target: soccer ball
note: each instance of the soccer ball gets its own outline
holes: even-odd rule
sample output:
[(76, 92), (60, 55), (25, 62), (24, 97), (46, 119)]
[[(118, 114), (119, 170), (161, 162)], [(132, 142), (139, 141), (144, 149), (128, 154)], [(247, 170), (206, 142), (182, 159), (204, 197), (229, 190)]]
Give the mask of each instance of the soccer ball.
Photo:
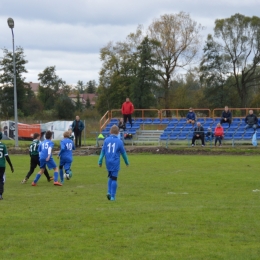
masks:
[(64, 179), (69, 180), (70, 180), (70, 175), (65, 173), (64, 174)]

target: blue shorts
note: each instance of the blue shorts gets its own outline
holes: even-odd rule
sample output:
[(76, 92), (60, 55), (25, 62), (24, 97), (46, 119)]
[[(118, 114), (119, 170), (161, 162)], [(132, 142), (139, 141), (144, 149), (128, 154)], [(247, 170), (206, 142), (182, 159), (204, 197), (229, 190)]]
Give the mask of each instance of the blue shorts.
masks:
[(115, 177), (118, 177), (118, 171), (108, 171), (108, 177), (113, 177), (111, 176)]
[(46, 159), (40, 159), (40, 168), (42, 169), (46, 167), (47, 165), (48, 169), (52, 170), (50, 169), (55, 169), (57, 166), (54, 160), (52, 159), (54, 158), (50, 158), (49, 161), (46, 161)]
[(66, 172), (66, 170), (70, 170), (71, 167), (71, 163), (73, 162), (69, 162), (65, 160), (60, 159), (60, 162), (59, 166), (63, 166), (65, 170)]

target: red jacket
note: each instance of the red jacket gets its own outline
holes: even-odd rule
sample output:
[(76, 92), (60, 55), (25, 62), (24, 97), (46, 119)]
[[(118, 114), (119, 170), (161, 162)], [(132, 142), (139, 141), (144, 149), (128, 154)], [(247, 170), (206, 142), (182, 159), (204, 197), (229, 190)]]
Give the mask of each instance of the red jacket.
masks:
[(123, 116), (125, 114), (132, 114), (134, 111), (134, 106), (130, 101), (128, 102), (124, 102), (122, 106), (122, 112)]
[(216, 127), (214, 133), (215, 136), (224, 136), (224, 131), (222, 126), (218, 127)]

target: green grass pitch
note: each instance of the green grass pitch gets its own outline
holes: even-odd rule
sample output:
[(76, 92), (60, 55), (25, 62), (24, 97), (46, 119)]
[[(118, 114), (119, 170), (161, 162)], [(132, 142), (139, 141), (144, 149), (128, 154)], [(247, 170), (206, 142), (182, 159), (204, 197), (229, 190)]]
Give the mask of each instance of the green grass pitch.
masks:
[(27, 173), (29, 166), (29, 156), (10, 156), (16, 172), (11, 173), (8, 164), (7, 169), (4, 200), (0, 201), (0, 260), (19, 259), (104, 259), (108, 260), (149, 259), (225, 259), (232, 260), (259, 259), (260, 253), (260, 191), (259, 156), (202, 156), (156, 155), (129, 155), (130, 166), (126, 167), (122, 161), (119, 176), (116, 202), (106, 200), (107, 175), (105, 164), (100, 169), (97, 164), (98, 156), (82, 156), (74, 157), (72, 179), (66, 182), (62, 188), (47, 182), (45, 176), (41, 177), (36, 188), (30, 185), (35, 175), (36, 171), (26, 185), (20, 183)]

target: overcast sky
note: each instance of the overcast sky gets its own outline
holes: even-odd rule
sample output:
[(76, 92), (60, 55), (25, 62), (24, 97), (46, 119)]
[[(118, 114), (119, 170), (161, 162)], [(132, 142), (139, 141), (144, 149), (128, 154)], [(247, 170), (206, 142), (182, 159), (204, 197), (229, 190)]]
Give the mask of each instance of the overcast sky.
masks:
[[(11, 31), (7, 24), (7, 18), (12, 17), (15, 22), (14, 34), (15, 38), (15, 46), (22, 46), (28, 62), (26, 66), (28, 72), (25, 76), (27, 82), (38, 82), (38, 74), (49, 66), (56, 66), (57, 75), (69, 84), (76, 84), (79, 79), (85, 83), (90, 80), (98, 81), (101, 64), (99, 56), (100, 49), (110, 41), (115, 42), (124, 40), (129, 33), (135, 32), (138, 25), (142, 24), (145, 30), (150, 25), (153, 19), (158, 18), (163, 14), (178, 13), (182, 11), (190, 14), (191, 18), (207, 28), (203, 31), (204, 38), (209, 33), (213, 33), (214, 21), (220, 18), (227, 18), (237, 13), (249, 16), (259, 16), (260, 0), (170, 0), (76, 0), (72, 1), (64, 0), (0, 0), (0, 48), (6, 48), (12, 52), (12, 38)], [(4, 56), (2, 50), (0, 56)]]

